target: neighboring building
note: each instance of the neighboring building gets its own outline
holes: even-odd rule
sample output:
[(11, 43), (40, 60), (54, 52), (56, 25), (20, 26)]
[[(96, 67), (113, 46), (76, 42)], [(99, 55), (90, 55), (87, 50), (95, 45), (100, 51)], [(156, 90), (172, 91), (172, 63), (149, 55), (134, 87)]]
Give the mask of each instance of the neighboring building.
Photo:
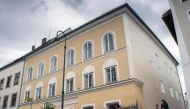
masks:
[[(176, 67), (178, 64), (177, 62), (151, 30), (133, 10), (127, 3), (114, 9), (66, 34), (67, 38), (66, 68), (65, 81), (65, 109), (116, 109), (116, 106), (119, 104), (123, 107), (137, 106), (141, 109), (155, 109), (157, 104), (161, 104), (160, 100), (165, 99), (168, 103), (171, 109), (184, 109), (179, 80), (177, 73)], [(40, 109), (43, 104), (47, 102), (50, 102), (56, 106), (56, 109), (60, 109), (61, 103), (62, 76), (63, 66), (64, 43), (64, 35), (50, 40), (43, 39), (41, 47), (35, 48), (33, 47), (32, 51), (25, 56), (25, 63), (21, 95), (20, 109), (29, 109), (32, 104), (25, 99), (29, 97), (33, 98), (32, 105), (32, 109)]]
[[(166, 14), (162, 17), (167, 18), (163, 20), (165, 20), (166, 24), (173, 24), (171, 25), (167, 25), (169, 29), (174, 37), (174, 38), (178, 44), (179, 47), (182, 64), (183, 71), (185, 82), (185, 83), (187, 94), (186, 96), (188, 101), (189, 107), (190, 105), (190, 85), (189, 81), (190, 75), (190, 0), (169, 0), (169, 5), (170, 3), (171, 10), (170, 14), (168, 13), (164, 13)], [(174, 23), (174, 24), (171, 23), (175, 22)], [(171, 13), (172, 11), (172, 15)], [(174, 26), (175, 24), (175, 28)], [(169, 17), (170, 16), (172, 17)]]
[(0, 69), (0, 109), (18, 109), (19, 100), (20, 98), (20, 94), (21, 88), (22, 78), (24, 63), (23, 58), (19, 58), (13, 62), (1, 68)]

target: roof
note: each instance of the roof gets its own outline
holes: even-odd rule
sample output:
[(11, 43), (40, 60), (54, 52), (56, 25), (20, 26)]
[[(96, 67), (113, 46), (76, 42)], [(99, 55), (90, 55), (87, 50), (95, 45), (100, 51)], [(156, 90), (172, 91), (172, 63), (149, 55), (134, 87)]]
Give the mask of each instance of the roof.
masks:
[[(147, 25), (139, 16), (127, 3), (126, 3), (122, 5), (113, 9), (102, 15), (82, 25), (77, 28), (66, 34), (62, 34), (60, 37), (56, 37), (52, 39), (51, 39), (44, 44), (38, 47), (30, 52), (26, 54), (21, 58), (20, 58), (16, 60), (20, 60), (30, 56), (40, 50), (50, 45), (63, 39), (64, 39), (64, 37), (71, 34), (76, 32), (81, 29), (84, 28), (89, 25), (113, 13), (121, 9), (126, 8), (142, 23), (145, 27), (155, 38), (164, 49), (169, 55), (175, 63), (177, 66), (178, 62), (177, 61), (168, 50), (158, 38), (154, 33)], [(1, 68), (0, 69), (0, 70), (9, 66), (17, 62), (19, 61), (17, 61), (12, 63), (11, 63)]]
[(162, 18), (168, 28), (176, 43), (178, 44), (176, 33), (176, 32), (175, 28), (172, 14), (171, 9), (168, 10), (168, 11), (163, 14)]

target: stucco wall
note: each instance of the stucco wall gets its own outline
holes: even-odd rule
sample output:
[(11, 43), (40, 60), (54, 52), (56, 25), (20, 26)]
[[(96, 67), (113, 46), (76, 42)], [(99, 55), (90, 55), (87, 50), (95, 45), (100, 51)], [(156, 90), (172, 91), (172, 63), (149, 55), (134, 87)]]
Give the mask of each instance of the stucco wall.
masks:
[[(8, 101), (8, 105), (7, 108), (10, 109), (17, 109), (18, 104), (20, 95), (18, 94), (20, 94), (20, 90), (23, 71), (24, 62), (23, 61), (18, 63), (17, 63), (12, 66), (9, 67), (4, 69), (5, 70), (0, 71), (0, 79), (4, 78), (5, 79), (4, 81), (4, 85), (3, 90), (0, 90), (0, 98), (1, 96), (0, 108), (2, 108), (4, 96), (9, 95)], [(17, 93), (17, 97), (16, 106), (14, 107), (10, 107), (12, 95), (13, 93)], [(14, 86), (13, 84), (14, 82), (14, 78), (16, 73), (19, 73), (20, 71), (20, 75), (19, 84)], [(12, 75), (11, 86), (8, 88), (4, 88), (6, 87), (7, 77), (9, 76)]]
[[(182, 105), (183, 103), (179, 100), (176, 99), (175, 91), (178, 91), (178, 97), (181, 93), (179, 82), (175, 65), (166, 55), (155, 43), (143, 30), (126, 15), (125, 15), (124, 19), (126, 24), (125, 27), (128, 40), (130, 45), (128, 49), (128, 50), (132, 50), (131, 51), (132, 58), (131, 63), (133, 67), (133, 72), (131, 72), (131, 75), (135, 78), (139, 79), (140, 81), (144, 82), (143, 89), (144, 94), (147, 106), (147, 109), (152, 109), (156, 108), (156, 104), (160, 104), (160, 99), (164, 99), (168, 102), (171, 109), (182, 109)], [(165, 90), (165, 94), (162, 94), (161, 91), (160, 84), (160, 80), (163, 81)], [(169, 88), (173, 88), (174, 92), (174, 98), (171, 97), (170, 91)]]

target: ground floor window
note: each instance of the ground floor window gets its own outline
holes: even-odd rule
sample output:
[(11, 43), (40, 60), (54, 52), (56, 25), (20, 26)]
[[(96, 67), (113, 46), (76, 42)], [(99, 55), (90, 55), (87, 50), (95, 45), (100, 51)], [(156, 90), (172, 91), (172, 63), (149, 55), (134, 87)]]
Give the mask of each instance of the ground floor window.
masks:
[(86, 106), (88, 107), (83, 107), (83, 109), (94, 109), (94, 107), (92, 106)]
[(11, 103), (11, 107), (12, 107), (16, 106), (17, 94), (18, 93), (14, 93), (13, 95), (12, 93)]
[(3, 109), (6, 109), (8, 104), (8, 100), (9, 96), (7, 95), (8, 96), (4, 96), (3, 105)]

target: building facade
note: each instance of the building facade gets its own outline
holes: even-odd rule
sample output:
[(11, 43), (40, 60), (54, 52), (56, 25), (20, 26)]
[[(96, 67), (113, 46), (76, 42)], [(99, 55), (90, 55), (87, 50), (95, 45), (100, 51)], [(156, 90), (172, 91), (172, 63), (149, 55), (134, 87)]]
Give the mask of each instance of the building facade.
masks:
[[(181, 93), (179, 81), (176, 68), (177, 62), (167, 50), (155, 35), (127, 3), (108, 12), (66, 34), (67, 38), (66, 64), (65, 85), (65, 109), (115, 109), (119, 104), (123, 107), (133, 107), (137, 106), (141, 109), (152, 109), (161, 104), (160, 100), (165, 99), (172, 109), (183, 109), (183, 101), (181, 98)], [(57, 109), (61, 109), (61, 99), (62, 83), (64, 51), (64, 35), (47, 41), (43, 42), (41, 46), (33, 50), (26, 55), (20, 103), (19, 106), (20, 109), (40, 109), (44, 103), (49, 102), (53, 104)], [(32, 102), (27, 100), (29, 98), (33, 98)]]
[(5, 66), (0, 69), (0, 100), (0, 109), (17, 109), (18, 107), (20, 96), (21, 86), (22, 80), (22, 76), (23, 72), (24, 62), (22, 58), (20, 58), (12, 63)]
[(187, 93), (186, 98), (188, 100), (189, 108), (190, 106), (190, 83), (188, 81), (190, 77), (190, 36), (189, 38), (190, 32), (189, 30), (190, 26), (190, 1), (188, 0), (169, 0), (169, 2), (171, 9), (176, 32), (178, 42), (181, 58), (183, 71), (185, 82), (186, 89)]

